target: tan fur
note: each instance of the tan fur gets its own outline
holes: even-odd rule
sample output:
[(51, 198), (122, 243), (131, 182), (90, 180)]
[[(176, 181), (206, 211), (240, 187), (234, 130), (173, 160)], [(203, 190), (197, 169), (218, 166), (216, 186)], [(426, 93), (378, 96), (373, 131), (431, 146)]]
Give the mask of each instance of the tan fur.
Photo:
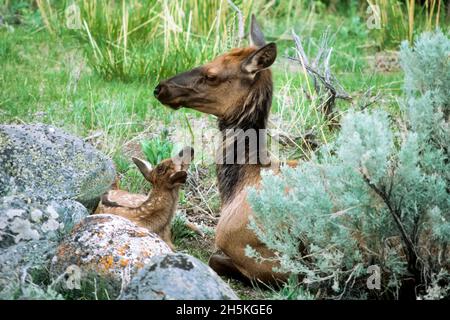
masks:
[[(109, 201), (114, 202), (121, 206), (126, 207), (137, 207), (141, 205), (146, 199), (147, 201), (148, 196), (137, 194), (130, 193), (126, 191), (115, 189), (116, 190), (111, 190), (107, 192), (107, 197)], [(104, 206), (101, 202), (99, 206), (100, 207)], [(99, 210), (103, 210), (101, 209), (96, 209)]]
[(171, 190), (157, 189), (152, 190), (148, 197), (138, 194), (134, 194), (119, 190), (110, 191), (107, 196), (109, 201), (117, 202), (122, 207), (109, 207), (101, 202), (95, 213), (97, 214), (104, 213), (119, 215), (130, 220), (136, 224), (158, 234), (173, 250), (174, 248), (171, 238), (170, 223), (177, 208), (179, 188), (178, 186)]
[[(170, 224), (175, 213), (178, 203), (180, 186), (185, 183), (185, 175), (183, 175), (175, 181), (170, 180), (175, 173), (184, 173), (191, 160), (182, 162), (181, 164), (173, 159), (167, 159), (158, 164), (155, 169), (151, 170), (144, 166), (138, 166), (145, 178), (154, 186), (148, 196), (138, 194), (134, 194), (121, 190), (111, 190), (103, 197), (101, 202), (95, 212), (95, 214), (105, 213), (118, 215), (128, 219), (136, 224), (149, 230), (157, 234), (174, 250), (174, 246), (171, 239), (171, 231)], [(142, 163), (145, 161), (137, 159)]]
[(218, 248), (230, 258), (237, 269), (249, 279), (256, 279), (265, 283), (274, 283), (278, 281), (286, 280), (287, 275), (274, 273), (273, 269), (278, 264), (267, 261), (260, 263), (251, 258), (247, 257), (245, 253), (245, 248), (249, 246), (256, 250), (262, 257), (269, 258), (273, 257), (273, 252), (266, 247), (248, 227), (249, 221), (253, 214), (247, 199), (247, 187), (259, 187), (261, 178), (260, 172), (261, 167), (254, 166), (247, 171), (245, 176), (241, 182), (240, 189), (236, 194), (231, 202), (225, 203), (222, 208), (219, 222), (216, 229), (216, 236), (215, 243)]

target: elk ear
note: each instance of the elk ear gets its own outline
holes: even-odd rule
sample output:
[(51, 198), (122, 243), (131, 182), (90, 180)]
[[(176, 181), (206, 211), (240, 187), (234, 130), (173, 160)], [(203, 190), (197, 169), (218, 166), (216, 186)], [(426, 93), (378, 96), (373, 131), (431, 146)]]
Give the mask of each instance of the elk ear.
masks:
[(266, 43), (264, 37), (264, 36), (257, 22), (254, 14), (253, 13), (251, 18), (250, 37), (250, 44), (255, 46), (259, 48), (259, 47), (263, 47)]
[(169, 183), (175, 186), (185, 183), (187, 178), (187, 172), (185, 171), (178, 171), (170, 175), (169, 179)]
[(188, 147), (184, 147), (173, 159), (173, 160), (176, 164), (180, 164), (182, 168), (182, 170), (186, 170), (189, 165), (192, 161), (194, 157), (194, 150), (192, 147), (186, 146)]
[(249, 73), (255, 73), (267, 68), (271, 66), (274, 62), (276, 58), (277, 54), (277, 48), (275, 43), (269, 43), (256, 51), (252, 54), (245, 60), (243, 62), (241, 66), (242, 71)]
[(134, 157), (132, 157), (132, 159), (135, 164), (138, 168), (145, 178), (146, 180), (150, 181), (150, 174), (152, 170), (152, 168), (151, 164), (144, 160)]

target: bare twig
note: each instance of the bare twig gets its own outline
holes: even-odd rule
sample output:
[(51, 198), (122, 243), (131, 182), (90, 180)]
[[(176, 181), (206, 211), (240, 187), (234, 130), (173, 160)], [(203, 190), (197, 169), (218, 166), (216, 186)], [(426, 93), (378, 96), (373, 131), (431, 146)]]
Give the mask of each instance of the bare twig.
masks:
[(313, 80), (314, 88), (317, 94), (321, 94), (323, 87), (327, 93), (327, 95), (322, 106), (322, 110), (327, 117), (330, 118), (334, 108), (336, 99), (351, 100), (351, 96), (347, 94), (332, 74), (330, 64), (330, 60), (333, 48), (329, 47), (330, 38), (328, 29), (321, 38), (321, 43), (316, 57), (312, 60), (307, 57), (300, 38), (292, 29), (292, 34), (296, 47), (297, 57), (286, 57), (290, 60), (298, 62)]
[(104, 133), (105, 132), (99, 130), (97, 131), (96, 131), (91, 135), (83, 139), (87, 142), (93, 140), (102, 136)]

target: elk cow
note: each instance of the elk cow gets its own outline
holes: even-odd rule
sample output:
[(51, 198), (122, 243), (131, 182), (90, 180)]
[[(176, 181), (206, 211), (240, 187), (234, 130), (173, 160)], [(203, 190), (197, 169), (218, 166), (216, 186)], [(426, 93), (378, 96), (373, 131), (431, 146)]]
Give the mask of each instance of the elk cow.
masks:
[[(164, 160), (153, 169), (149, 163), (143, 160), (136, 158), (131, 158), (147, 181), (152, 184), (152, 189), (148, 196), (130, 193), (120, 190), (110, 190), (102, 196), (101, 202), (95, 212), (96, 214), (103, 213), (113, 214), (121, 216), (130, 220), (136, 224), (149, 230), (157, 234), (173, 249), (170, 224), (176, 210), (178, 202), (180, 186), (186, 182), (187, 175), (186, 171), (194, 155), (194, 150), (190, 147), (186, 147), (180, 151), (178, 155), (172, 158)], [(188, 227), (200, 233), (192, 224), (188, 224)]]
[[(183, 106), (217, 116), (219, 128), (223, 136), (222, 153), (223, 157), (234, 156), (238, 143), (232, 143), (230, 148), (224, 133), (228, 130), (260, 130), (266, 128), (272, 101), (273, 84), (271, 72), (269, 68), (275, 61), (277, 54), (276, 43), (266, 43), (254, 16), (252, 16), (250, 37), (251, 45), (245, 48), (236, 48), (206, 64), (163, 81), (155, 88), (154, 94), (160, 102), (176, 110)], [(266, 247), (248, 227), (249, 219), (252, 215), (252, 210), (247, 201), (247, 186), (259, 187), (262, 170), (270, 165), (262, 159), (267, 153), (265, 139), (257, 135), (257, 142), (260, 153), (255, 162), (233, 163), (217, 163), (218, 186), (221, 198), (221, 214), (216, 230), (215, 244), (223, 254), (213, 254), (208, 263), (217, 273), (233, 277), (244, 276), (248, 279), (256, 279), (268, 283), (285, 280), (287, 275), (276, 273), (272, 270), (277, 264), (266, 259), (260, 262), (246, 256), (245, 249), (250, 246), (266, 258), (274, 258), (274, 253)], [(244, 152), (251, 153), (247, 146)], [(249, 160), (249, 154), (245, 154), (245, 159)]]

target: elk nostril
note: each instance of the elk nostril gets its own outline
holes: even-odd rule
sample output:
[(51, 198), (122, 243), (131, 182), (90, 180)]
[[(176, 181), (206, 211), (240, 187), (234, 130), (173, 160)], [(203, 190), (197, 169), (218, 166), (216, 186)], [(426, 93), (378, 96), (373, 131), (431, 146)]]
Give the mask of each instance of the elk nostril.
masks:
[(161, 91), (161, 85), (157, 85), (154, 90), (154, 95), (157, 97)]

